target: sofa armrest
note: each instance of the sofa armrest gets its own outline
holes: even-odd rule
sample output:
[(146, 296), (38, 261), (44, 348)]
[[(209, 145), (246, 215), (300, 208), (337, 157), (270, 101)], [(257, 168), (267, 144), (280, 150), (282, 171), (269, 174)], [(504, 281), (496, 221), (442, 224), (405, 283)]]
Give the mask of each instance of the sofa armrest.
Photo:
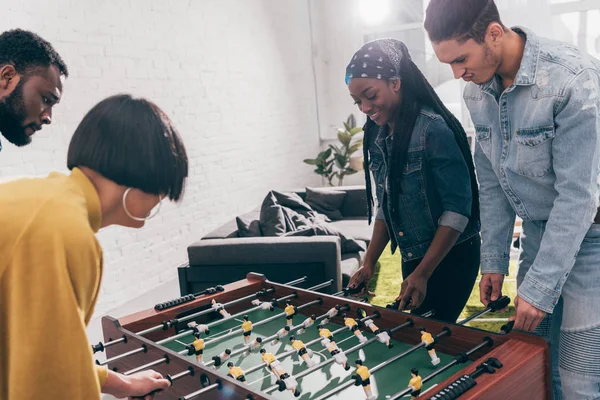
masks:
[[(341, 270), (341, 249), (340, 238), (336, 236), (314, 236), (310, 237), (260, 237), (199, 240), (188, 247), (189, 268), (212, 266), (256, 266), (274, 264), (292, 268), (296, 265), (319, 263), (323, 265), (321, 279), (326, 280), (332, 279), (334, 283), (331, 290), (336, 292), (341, 290), (342, 281)], [(263, 272), (248, 270), (244, 272)], [(298, 272), (298, 276), (303, 276), (302, 272)], [(267, 273), (267, 278), (272, 279)]]

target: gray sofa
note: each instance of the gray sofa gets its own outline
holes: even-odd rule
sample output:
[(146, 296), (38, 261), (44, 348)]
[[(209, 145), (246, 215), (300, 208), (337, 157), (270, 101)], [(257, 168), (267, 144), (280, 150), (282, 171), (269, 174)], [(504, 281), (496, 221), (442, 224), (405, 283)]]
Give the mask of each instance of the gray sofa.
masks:
[[(256, 272), (264, 274), (269, 280), (284, 283), (306, 275), (309, 279), (302, 287), (309, 287), (333, 278), (334, 284), (327, 291), (335, 292), (346, 286), (350, 277), (359, 267), (364, 259), (364, 252), (341, 254), (340, 238), (336, 236), (288, 237), (239, 237), (236, 221), (233, 219), (188, 247), (189, 263), (178, 268), (181, 295), (191, 294), (219, 284), (224, 284), (243, 279), (248, 272)], [(364, 242), (368, 246), (372, 232), (372, 225), (368, 226), (367, 217), (365, 188), (360, 186), (344, 186), (331, 189), (345, 191), (346, 195), (340, 209), (343, 219), (329, 223), (346, 235)], [(260, 206), (240, 217), (248, 220), (259, 220)], [(292, 190), (305, 200), (305, 190)]]

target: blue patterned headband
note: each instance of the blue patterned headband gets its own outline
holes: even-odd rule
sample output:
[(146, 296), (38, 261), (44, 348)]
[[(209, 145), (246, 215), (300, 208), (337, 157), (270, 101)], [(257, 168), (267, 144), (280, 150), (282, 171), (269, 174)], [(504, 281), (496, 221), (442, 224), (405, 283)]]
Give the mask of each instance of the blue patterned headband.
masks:
[(410, 58), (408, 50), (403, 42), (395, 39), (386, 38), (372, 41), (365, 44), (355, 53), (347, 67), (345, 81), (347, 86), (353, 78), (373, 78), (382, 80), (401, 79), (400, 70), (401, 60), (405, 57)]

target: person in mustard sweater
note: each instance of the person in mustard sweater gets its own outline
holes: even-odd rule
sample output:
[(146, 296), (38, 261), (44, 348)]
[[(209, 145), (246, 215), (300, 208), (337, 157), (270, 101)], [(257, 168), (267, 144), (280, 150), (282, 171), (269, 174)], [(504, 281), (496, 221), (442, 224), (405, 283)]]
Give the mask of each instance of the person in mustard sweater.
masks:
[(146, 395), (154, 390), (168, 388), (169, 381), (153, 370), (125, 376), (94, 364), (91, 346), (86, 335), (86, 326), (92, 317), (99, 292), (103, 269), (102, 249), (95, 235), (101, 228), (116, 225), (140, 229), (147, 219), (155, 215), (164, 197), (177, 202), (181, 199), (188, 173), (188, 160), (182, 140), (167, 116), (154, 103), (127, 95), (116, 95), (101, 101), (87, 113), (73, 134), (67, 156), (68, 174), (54, 172), (43, 178), (20, 179), (0, 184), (0, 357), (0, 398), (4, 400), (57, 400), (72, 399), (99, 400), (101, 392), (120, 398)]

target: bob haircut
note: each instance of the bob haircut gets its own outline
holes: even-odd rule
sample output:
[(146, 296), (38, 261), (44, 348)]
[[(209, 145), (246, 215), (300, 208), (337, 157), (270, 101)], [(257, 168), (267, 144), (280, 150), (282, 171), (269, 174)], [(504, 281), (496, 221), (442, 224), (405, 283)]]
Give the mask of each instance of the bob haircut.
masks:
[(69, 170), (78, 167), (87, 167), (120, 185), (138, 189), (150, 194), (162, 195), (178, 202), (182, 197), (188, 173), (188, 158), (183, 142), (176, 129), (166, 114), (155, 104), (143, 98), (134, 98), (126, 93), (106, 98), (92, 108), (85, 116), (73, 134), (68, 150), (67, 163)]

